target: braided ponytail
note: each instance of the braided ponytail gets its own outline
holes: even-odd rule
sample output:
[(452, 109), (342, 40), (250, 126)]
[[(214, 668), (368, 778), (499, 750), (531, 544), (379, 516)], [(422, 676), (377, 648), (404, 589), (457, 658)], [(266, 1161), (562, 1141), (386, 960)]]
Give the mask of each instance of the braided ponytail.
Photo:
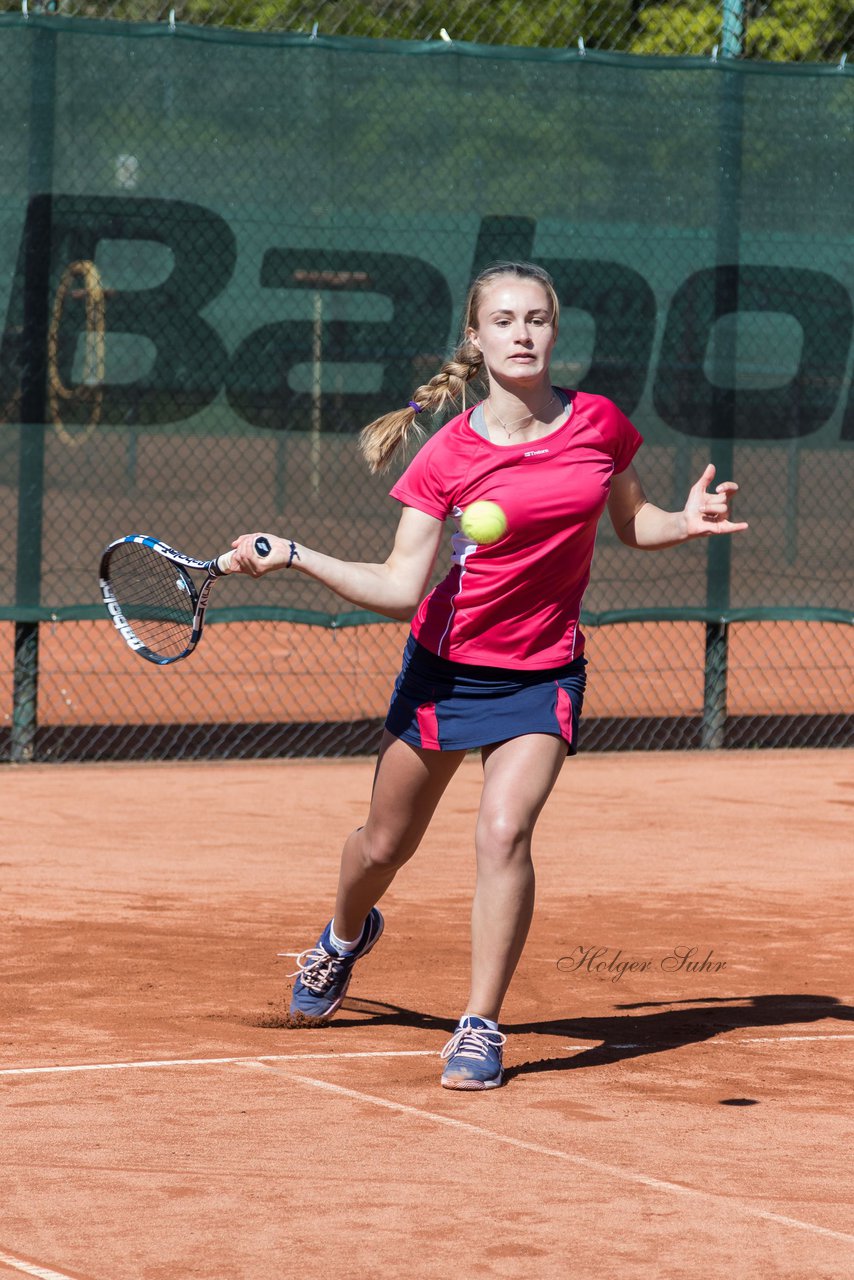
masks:
[(419, 437), (422, 433), (415, 420), (419, 413), (439, 413), (450, 403), (456, 406), (463, 405), (466, 385), (477, 379), (483, 364), (481, 352), (469, 341), (464, 338), (452, 355), (442, 366), (438, 373), (427, 382), (417, 388), (407, 408), (390, 412), (364, 427), (360, 434), (359, 445), (372, 473), (385, 472), (399, 448), (406, 445), (411, 436)]

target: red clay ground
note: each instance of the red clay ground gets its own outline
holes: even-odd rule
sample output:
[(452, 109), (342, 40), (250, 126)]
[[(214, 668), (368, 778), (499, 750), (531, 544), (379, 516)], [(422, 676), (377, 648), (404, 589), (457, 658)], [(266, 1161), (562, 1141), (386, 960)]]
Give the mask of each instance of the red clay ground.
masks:
[[(385, 898), (386, 937), (359, 969), (340, 1016), (322, 1031), (289, 1031), (282, 1024), (291, 963), (275, 953), (310, 945), (328, 915), (341, 839), (364, 815), (373, 762), (5, 767), (3, 771), (0, 1074), (0, 1276), (96, 1280), (288, 1280), (311, 1276), (612, 1277), (627, 1280), (854, 1276), (850, 1175), (854, 970), (850, 926), (853, 782), (850, 752), (583, 755), (568, 763), (538, 829), (538, 913), (506, 1007), (508, 1086), (481, 1096), (441, 1091), (438, 1056), (465, 998), (479, 762), (468, 760), (450, 789), (422, 849)], [(694, 971), (669, 958), (692, 947)]]

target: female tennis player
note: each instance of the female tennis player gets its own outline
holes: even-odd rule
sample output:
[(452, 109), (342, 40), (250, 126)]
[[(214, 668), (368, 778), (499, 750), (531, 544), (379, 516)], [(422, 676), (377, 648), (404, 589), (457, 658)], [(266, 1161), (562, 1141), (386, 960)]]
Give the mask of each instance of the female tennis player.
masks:
[[(499, 1028), (500, 1009), (529, 931), (534, 901), (533, 830), (567, 756), (577, 752), (586, 663), (579, 614), (590, 571), (597, 525), (606, 506), (618, 536), (629, 547), (652, 550), (747, 528), (729, 517), (735, 482), (716, 483), (711, 464), (691, 489), (683, 511), (667, 512), (649, 502), (633, 462), (642, 438), (621, 411), (606, 397), (552, 386), (549, 363), (558, 331), (558, 299), (548, 273), (530, 264), (500, 263), (481, 273), (469, 292), (460, 345), (434, 378), (417, 389), (409, 405), (366, 426), (360, 442), (371, 470), (382, 471), (411, 432), (416, 415), (460, 403), (467, 383), (480, 376), (488, 393), (481, 402), (454, 417), (425, 442), (390, 493), (403, 505), (392, 551), (383, 563), (349, 563), (266, 532), (272, 553), (264, 560), (255, 551), (256, 531), (234, 539), (234, 567), (255, 577), (283, 567), (312, 576), (355, 605), (413, 624), (391, 700), (366, 821), (344, 842), (334, 915), (315, 944), (298, 955), (291, 1009), (292, 1025), (322, 1025), (337, 1011), (347, 990), (354, 964), (377, 944), (384, 926), (377, 904), (403, 865), (414, 855), (446, 786), (470, 749), (481, 749), (483, 784), (476, 828), (477, 874), (472, 913), (470, 994), (457, 1028), (442, 1051), (444, 1088), (478, 1091), (501, 1086), (504, 1037)], [(473, 542), (459, 526), (468, 505), (482, 498), (498, 503), (507, 515), (507, 532), (489, 546)], [(449, 573), (426, 597), (446, 518), (455, 522)]]

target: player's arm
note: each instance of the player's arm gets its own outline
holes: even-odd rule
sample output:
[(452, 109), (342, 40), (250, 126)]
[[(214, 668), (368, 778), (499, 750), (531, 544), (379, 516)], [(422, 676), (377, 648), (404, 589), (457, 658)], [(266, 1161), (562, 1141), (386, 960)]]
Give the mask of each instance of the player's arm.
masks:
[(285, 567), (301, 572), (322, 583), (344, 599), (358, 606), (395, 619), (408, 620), (422, 599), (436, 560), (443, 526), (443, 522), (412, 507), (403, 507), (391, 553), (383, 563), (343, 561), (290, 540), (266, 534), (271, 546), (270, 556), (262, 559), (256, 553), (253, 543), (258, 534), (245, 534), (234, 540), (233, 567), (254, 577)]
[(731, 520), (731, 502), (739, 486), (733, 481), (726, 481), (709, 490), (715, 476), (715, 466), (710, 464), (689, 492), (685, 507), (679, 512), (666, 511), (649, 502), (634, 465), (630, 464), (623, 472), (613, 476), (608, 505), (610, 519), (620, 540), (629, 546), (645, 550), (655, 550), (677, 545), (698, 537), (736, 533), (749, 527), (745, 522), (735, 523)]

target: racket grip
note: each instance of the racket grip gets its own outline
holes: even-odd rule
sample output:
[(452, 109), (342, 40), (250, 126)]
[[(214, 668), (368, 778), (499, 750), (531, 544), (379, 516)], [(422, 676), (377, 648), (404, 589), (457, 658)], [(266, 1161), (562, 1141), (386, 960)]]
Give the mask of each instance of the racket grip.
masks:
[[(234, 552), (230, 550), (218, 557), (216, 562), (218, 568), (222, 574), (227, 574), (231, 572), (231, 563)], [(271, 551), (271, 545), (266, 537), (260, 536), (255, 539), (255, 550), (259, 557), (265, 557), (269, 555)]]

